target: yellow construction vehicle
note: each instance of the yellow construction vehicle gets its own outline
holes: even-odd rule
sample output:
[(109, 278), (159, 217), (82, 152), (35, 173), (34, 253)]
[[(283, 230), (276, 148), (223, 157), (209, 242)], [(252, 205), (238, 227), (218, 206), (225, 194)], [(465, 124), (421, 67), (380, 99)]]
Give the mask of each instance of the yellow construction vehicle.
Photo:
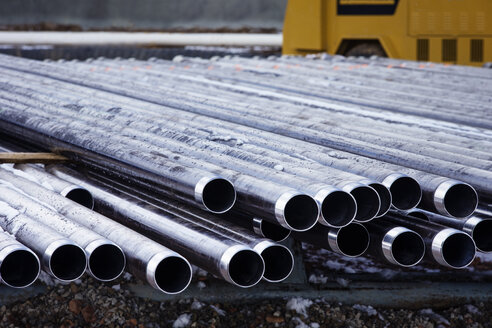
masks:
[(289, 0), (284, 23), (283, 36), (283, 54), (306, 54), (320, 52), (347, 55), (375, 55), (412, 60), (440, 62), (479, 66), (486, 62), (492, 62), (492, 0)]

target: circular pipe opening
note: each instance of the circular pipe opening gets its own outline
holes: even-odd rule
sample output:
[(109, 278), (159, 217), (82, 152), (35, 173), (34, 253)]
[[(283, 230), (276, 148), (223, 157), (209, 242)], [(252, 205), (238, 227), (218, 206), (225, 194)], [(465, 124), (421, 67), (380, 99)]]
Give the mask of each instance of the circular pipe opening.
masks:
[(471, 237), (464, 233), (454, 233), (447, 238), (444, 242), (442, 248), (442, 255), (445, 262), (450, 266), (454, 268), (463, 268), (469, 265), (473, 260), (475, 256), (476, 252), (476, 247)]
[(2, 282), (11, 287), (18, 288), (23, 288), (28, 286), (36, 280), (40, 271), (40, 265), (37, 257), (32, 252), (25, 250), (15, 250), (6, 256), (1, 265), (0, 270), (0, 277), (2, 278)]
[(361, 256), (366, 251), (369, 246), (370, 236), (368, 231), (362, 224), (352, 223), (342, 228), (341, 227), (337, 235), (337, 244), (338, 248), (343, 254), (347, 256), (354, 257)]
[(264, 237), (272, 240), (278, 242), (282, 241), (286, 239), (290, 236), (291, 232), (292, 231), (288, 229), (276, 224), (263, 220), (262, 219), (261, 226), (261, 232)]
[(50, 265), (50, 269), (54, 276), (58, 279), (66, 281), (72, 281), (78, 279), (85, 271), (87, 265), (87, 261), (85, 251), (79, 247), (75, 245), (67, 244), (60, 246), (55, 250), (51, 256), (49, 264)]
[(453, 185), (449, 188), (445, 194), (444, 199), (444, 206), (447, 212), (452, 216), (458, 218), (464, 218), (470, 216), (474, 212), (477, 207), (478, 203), (478, 197), (476, 192), (473, 187), (463, 183), (458, 183)]
[(379, 197), (380, 201), (380, 208), (376, 216), (376, 217), (380, 217), (384, 215), (389, 211), (392, 204), (392, 196), (389, 189), (387, 187), (380, 183), (370, 183), (369, 186), (373, 188), (377, 193)]
[(215, 178), (207, 182), (203, 188), (202, 195), (202, 201), (204, 206), (210, 211), (214, 213), (224, 213), (231, 209), (234, 204), (236, 200), (236, 192), (234, 187), (232, 183), (225, 179), (221, 178)]
[(257, 253), (251, 250), (241, 250), (233, 255), (229, 263), (228, 270), (229, 276), (233, 282), (237, 285), (241, 287), (251, 287), (258, 283), (261, 279), (263, 275), (265, 268), (263, 260), (261, 256)]
[(356, 221), (361, 222), (367, 222), (375, 218), (379, 211), (380, 206), (380, 202), (379, 197), (376, 191), (372, 187), (366, 186), (360, 186), (355, 188), (350, 192), (356, 201), (357, 207), (357, 212), (355, 218)]
[(289, 276), (293, 269), (294, 263), (293, 255), (287, 247), (279, 245), (274, 245), (267, 248), (260, 253), (264, 261), (265, 265), (265, 271), (263, 275), (264, 279), (270, 282), (279, 282), (285, 280)]
[(155, 281), (157, 286), (163, 291), (170, 294), (174, 294), (182, 292), (188, 286), (191, 281), (192, 275), (192, 271), (188, 262), (183, 258), (176, 256), (169, 256), (160, 261), (155, 270)]
[(325, 197), (321, 204), (321, 213), (325, 222), (334, 227), (342, 227), (347, 225), (352, 222), (356, 214), (357, 210), (357, 205), (355, 199), (348, 193), (340, 190), (332, 192)]
[(298, 231), (305, 231), (313, 227), (316, 223), (318, 219), (319, 213), (319, 209), (316, 201), (312, 197), (305, 195), (300, 194), (292, 197), (287, 201), (283, 211), (286, 224), (293, 230)]
[(396, 208), (402, 210), (408, 210), (413, 208), (417, 206), (421, 199), (422, 195), (422, 191), (419, 183), (414, 179), (405, 175), (394, 180), (389, 189), (391, 193), (392, 199), (392, 205)]
[(91, 252), (88, 263), (89, 269), (93, 276), (97, 279), (103, 281), (110, 281), (115, 279), (120, 276), (123, 271), (125, 267), (125, 258), (124, 254), (120, 248), (115, 245), (111, 244), (105, 244), (98, 247)]
[(405, 231), (396, 236), (391, 247), (393, 258), (399, 265), (407, 267), (413, 266), (419, 263), (422, 259), (425, 253), (425, 245), (423, 240), (420, 235), (415, 232), (411, 231)]
[(86, 189), (77, 187), (72, 189), (66, 193), (65, 197), (81, 205), (90, 209), (94, 209), (94, 200), (92, 194), (87, 190)]
[(492, 220), (484, 219), (476, 225), (473, 230), (472, 237), (476, 245), (477, 249), (483, 252), (492, 252)]

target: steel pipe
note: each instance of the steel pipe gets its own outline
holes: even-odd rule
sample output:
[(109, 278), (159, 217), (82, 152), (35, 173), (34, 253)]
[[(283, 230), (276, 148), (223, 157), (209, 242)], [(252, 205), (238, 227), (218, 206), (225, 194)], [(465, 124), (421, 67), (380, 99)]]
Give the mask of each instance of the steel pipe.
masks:
[(273, 282), (279, 282), (284, 280), (289, 276), (293, 269), (294, 262), (293, 255), (287, 247), (256, 236), (253, 232), (230, 223), (216, 216), (167, 198), (161, 196), (157, 197), (154, 195), (135, 190), (116, 182), (101, 181), (93, 182), (71, 170), (64, 167), (50, 165), (47, 169), (49, 172), (63, 179), (83, 186), (89, 190), (120, 191), (130, 195), (135, 195), (140, 199), (148, 202), (157, 207), (162, 211), (168, 214), (170, 218), (177, 216), (181, 222), (185, 220), (192, 228), (194, 224), (201, 228), (205, 228), (210, 231), (250, 247), (262, 256), (265, 266), (263, 277), (266, 281)]
[[(87, 228), (110, 240), (122, 248), (125, 254), (129, 270), (137, 277), (147, 282), (156, 289), (169, 294), (175, 294), (184, 290), (189, 284), (192, 278), (191, 265), (182, 256), (120, 224), (82, 206), (33, 182), (15, 175), (5, 170), (0, 169), (0, 179), (16, 185), (25, 193), (41, 202), (48, 204), (66, 218)], [(32, 219), (34, 225), (39, 224)], [(135, 248), (135, 244), (140, 246)]]
[(59, 280), (66, 282), (74, 281), (82, 276), (86, 269), (87, 263), (85, 251), (72, 241), (64, 237), (49, 227), (38, 222), (14, 209), (4, 202), (0, 200), (0, 227), (11, 234), (18, 240), (33, 250), (40, 259), (43, 270)]
[(330, 250), (339, 254), (350, 257), (357, 257), (363, 255), (369, 246), (370, 240), (369, 232), (367, 230), (362, 224), (354, 222), (342, 228), (332, 228), (320, 225), (319, 224), (309, 231), (300, 233), (296, 232), (292, 233), (293, 238), (300, 241), (312, 244), (319, 247)]
[(0, 182), (0, 200), (5, 202), (15, 209), (22, 212), (31, 218), (45, 225), (50, 227), (65, 237), (73, 241), (85, 250), (87, 258), (87, 272), (99, 281), (112, 281), (122, 274), (126, 263), (125, 256), (120, 247), (91, 230), (86, 228), (67, 219), (48, 207), (49, 204), (44, 205), (37, 202), (32, 198), (23, 193), (23, 191), (14, 185), (9, 186)]
[(419, 234), (424, 239), (426, 246), (426, 258), (434, 260), (441, 265), (456, 269), (464, 268), (471, 264), (475, 256), (476, 250), (476, 246), (473, 240), (468, 234), (456, 229), (444, 227), (438, 224), (430, 222), (424, 222), (420, 219), (390, 214), (381, 219), (386, 222), (405, 227)]
[(280, 242), (285, 240), (291, 235), (291, 230), (283, 228), (279, 225), (266, 221), (260, 218), (255, 217), (251, 220), (252, 224), (252, 230), (258, 235), (272, 240), (276, 242)]
[(36, 281), (40, 272), (40, 263), (38, 258), (34, 252), (17, 241), (11, 236), (0, 230), (0, 282), (12, 288), (24, 288), (29, 286)]
[(417, 209), (409, 211), (403, 211), (399, 213), (408, 216), (420, 218), (449, 227), (466, 232), (468, 234), (472, 237), (479, 251), (487, 253), (492, 252), (492, 218), (489, 219), (472, 216), (464, 220), (459, 220), (448, 217), (431, 212)]
[(373, 221), (364, 225), (369, 231), (371, 240), (368, 252), (378, 259), (382, 258), (390, 263), (404, 267), (409, 267), (417, 265), (424, 258), (425, 252), (425, 243), (421, 236), (415, 232), (407, 228), (386, 222)]

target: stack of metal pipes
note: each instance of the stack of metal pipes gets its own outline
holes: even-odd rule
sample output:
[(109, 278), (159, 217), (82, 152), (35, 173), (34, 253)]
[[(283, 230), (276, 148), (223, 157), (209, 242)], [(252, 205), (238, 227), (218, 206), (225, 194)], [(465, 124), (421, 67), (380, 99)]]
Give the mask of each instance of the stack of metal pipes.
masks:
[[(71, 159), (71, 165), (36, 166), (20, 164), (0, 167), (0, 227), (12, 236), (5, 237), (30, 254), (31, 264), (13, 267), (39, 269), (34, 263), (39, 257), (42, 269), (58, 279), (69, 281), (77, 278), (85, 271), (104, 282), (115, 278), (125, 269), (167, 294), (185, 290), (191, 279), (191, 263), (239, 287), (252, 287), (261, 280), (278, 283), (288, 277), (295, 262), (289, 249), (280, 243), (288, 237), (350, 257), (366, 255), (397, 266), (440, 265), (450, 268), (463, 268), (471, 264), (477, 251), (492, 252), (492, 176), (491, 169), (492, 119), (490, 113), (492, 72), (487, 70), (376, 59), (330, 57), (218, 58), (211, 60), (178, 57), (171, 61), (153, 59), (148, 61), (99, 59), (80, 62), (41, 62), (0, 55), (0, 128), (7, 150), (52, 151)], [(13, 268), (0, 258), (1, 281), (18, 288), (30, 284), (37, 275), (32, 269), (22, 283), (8, 283)], [(68, 249), (60, 252), (49, 241)]]

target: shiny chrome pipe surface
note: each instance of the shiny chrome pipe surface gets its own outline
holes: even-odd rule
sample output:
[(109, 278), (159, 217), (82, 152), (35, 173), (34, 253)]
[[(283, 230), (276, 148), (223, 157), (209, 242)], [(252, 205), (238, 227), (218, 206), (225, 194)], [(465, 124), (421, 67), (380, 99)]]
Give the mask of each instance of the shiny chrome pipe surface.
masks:
[(409, 229), (398, 225), (376, 220), (365, 224), (371, 236), (371, 241), (369, 249), (370, 254), (377, 258), (382, 258), (390, 263), (404, 267), (409, 267), (417, 265), (424, 257), (426, 248), (424, 241), (420, 235)]
[(87, 228), (71, 221), (49, 208), (49, 204), (41, 204), (25, 194), (13, 185), (9, 187), (0, 182), (0, 200), (6, 202), (13, 208), (24, 213), (33, 219), (57, 231), (58, 233), (80, 245), (85, 250), (87, 258), (87, 272), (99, 281), (110, 281), (115, 279), (121, 275), (125, 269), (126, 263), (125, 255), (119, 246), (98, 234)]
[(87, 263), (86, 256), (84, 250), (72, 241), (64, 237), (49, 227), (44, 225), (21, 213), (4, 202), (0, 201), (0, 226), (9, 233), (15, 236), (15, 238), (33, 250), (41, 260), (42, 269), (57, 279), (66, 282), (74, 281), (82, 276), (86, 269)]
[[(250, 247), (261, 255), (265, 264), (265, 271), (263, 275), (264, 279), (270, 282), (279, 282), (286, 279), (293, 270), (294, 260), (293, 256), (289, 249), (284, 246), (259, 237), (249, 230), (238, 226), (206, 212), (186, 205), (162, 196), (157, 197), (148, 193), (132, 189), (120, 183), (106, 181), (88, 181), (88, 179), (74, 171), (65, 167), (51, 165), (46, 168), (49, 172), (63, 179), (83, 186), (89, 190), (96, 190), (101, 189), (109, 191), (113, 189), (129, 195), (133, 195), (157, 207), (162, 211), (169, 214), (169, 218), (177, 216), (176, 222), (186, 222), (192, 229), (194, 224), (198, 227), (207, 229), (226, 238), (239, 242)], [(94, 191), (99, 194), (99, 191)]]
[(396, 214), (389, 214), (380, 220), (405, 227), (416, 232), (424, 239), (426, 246), (426, 255), (427, 259), (432, 259), (441, 265), (456, 269), (464, 268), (471, 264), (476, 255), (476, 246), (472, 238), (464, 232), (453, 228), (448, 228), (432, 222), (427, 222), (417, 218), (406, 217)]
[(355, 257), (363, 255), (369, 246), (370, 240), (369, 232), (367, 230), (362, 224), (354, 222), (342, 228), (332, 228), (320, 225), (319, 224), (309, 231), (300, 233), (296, 232), (292, 233), (293, 238), (300, 241), (312, 244), (319, 247), (330, 250), (339, 254), (351, 257)]
[(17, 241), (11, 236), (0, 230), (0, 282), (10, 287), (17, 288), (25, 288), (35, 282), (39, 275), (40, 271), (40, 262), (35, 253), (25, 246)]
[(177, 253), (122, 225), (112, 220), (82, 206), (54, 192), (48, 190), (33, 182), (17, 176), (6, 170), (0, 168), (0, 179), (15, 185), (31, 197), (48, 204), (68, 219), (77, 223), (89, 229), (110, 240), (121, 247), (125, 254), (129, 271), (137, 277), (147, 282), (156, 289), (169, 294), (175, 294), (184, 290), (191, 283), (192, 271), (191, 266), (187, 260)]
[(431, 212), (419, 209), (414, 209), (410, 211), (403, 211), (398, 213), (407, 216), (416, 217), (445, 226), (464, 231), (472, 237), (478, 250), (482, 252), (492, 252), (492, 218), (483, 218), (476, 216), (472, 216), (466, 219), (461, 220), (448, 217)]

